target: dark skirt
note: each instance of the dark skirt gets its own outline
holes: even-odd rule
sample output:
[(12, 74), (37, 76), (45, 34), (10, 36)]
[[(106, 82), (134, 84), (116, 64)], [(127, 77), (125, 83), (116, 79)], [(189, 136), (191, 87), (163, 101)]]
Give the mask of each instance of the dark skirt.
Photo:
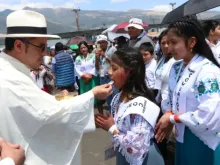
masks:
[[(142, 165), (165, 165), (163, 158), (155, 143), (154, 143), (150, 146), (149, 151)], [(124, 156), (119, 152), (117, 152), (116, 159), (116, 165), (129, 165), (129, 164), (126, 160)]]
[(185, 129), (184, 136), (184, 143), (182, 143), (176, 142), (176, 150), (175, 161), (175, 165), (213, 165), (214, 163), (214, 151), (211, 149), (206, 145), (195, 135), (186, 127)]

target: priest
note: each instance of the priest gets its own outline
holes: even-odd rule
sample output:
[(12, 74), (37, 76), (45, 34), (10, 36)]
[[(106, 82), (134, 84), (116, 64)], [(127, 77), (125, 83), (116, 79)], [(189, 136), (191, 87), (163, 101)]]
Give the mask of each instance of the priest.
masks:
[(0, 34), (0, 38), (5, 38), (5, 49), (0, 55), (0, 114), (0, 136), (6, 140), (22, 146), (25, 150), (25, 157), (26, 155), (25, 165), (69, 165), (73, 164), (75, 158), (74, 156), (83, 134), (84, 129), (87, 127), (89, 121), (94, 121), (94, 98), (101, 99), (106, 99), (112, 92), (111, 85), (105, 85), (99, 86), (84, 94), (67, 100), (57, 101), (54, 97), (39, 89), (30, 77), (30, 70), (38, 68), (47, 52), (47, 38), (55, 38), (60, 37), (55, 35), (48, 35), (46, 21), (45, 17), (39, 13), (27, 10), (18, 10), (8, 15), (6, 22), (7, 30), (7, 34)]

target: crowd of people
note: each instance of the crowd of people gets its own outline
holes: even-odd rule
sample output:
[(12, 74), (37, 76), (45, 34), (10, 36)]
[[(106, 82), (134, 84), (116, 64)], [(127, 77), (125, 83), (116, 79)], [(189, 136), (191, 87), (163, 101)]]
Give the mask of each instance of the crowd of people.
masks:
[[(125, 29), (131, 37), (127, 40), (120, 36), (116, 45), (111, 43), (105, 35), (98, 35), (94, 48), (84, 41), (80, 42), (77, 47), (76, 53), (72, 54), (66, 46), (59, 42), (55, 45), (55, 49), (47, 51), (47, 38), (55, 38), (59, 36), (48, 35), (46, 31), (46, 21), (43, 15), (32, 11), (22, 10), (11, 13), (7, 18), (7, 34), (0, 34), (0, 37), (5, 37), (5, 49), (0, 55), (0, 85), (1, 109), (0, 136), (6, 140), (0, 139), (1, 165), (13, 163), (17, 165), (26, 164), (42, 164), (65, 165), (74, 164), (75, 154), (87, 125), (91, 117), (97, 128), (107, 131), (112, 135), (112, 152), (116, 157), (116, 165), (168, 165), (167, 144), (171, 138), (176, 138), (175, 145), (175, 165), (220, 165), (220, 52), (220, 22), (213, 20), (206, 21), (202, 24), (193, 16), (188, 16), (172, 23), (160, 35), (154, 42), (149, 38), (143, 27), (143, 20), (133, 17)], [(78, 96), (67, 100), (57, 101), (54, 96), (58, 91), (71, 92), (78, 91)], [(98, 113), (94, 115), (94, 107), (98, 108)], [(24, 23), (20, 15), (26, 18)]]

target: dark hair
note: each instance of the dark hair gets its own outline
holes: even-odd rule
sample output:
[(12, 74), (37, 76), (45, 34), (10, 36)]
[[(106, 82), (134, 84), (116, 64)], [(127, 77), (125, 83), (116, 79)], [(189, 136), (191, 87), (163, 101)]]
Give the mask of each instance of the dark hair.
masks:
[(160, 34), (158, 39), (159, 43), (160, 44), (161, 44), (162, 38), (165, 36), (167, 36), (168, 30), (168, 29), (165, 30), (160, 33), (162, 34)]
[(55, 51), (58, 52), (64, 50), (64, 46), (61, 42), (57, 42), (59, 43), (56, 43), (55, 47)]
[(64, 45), (63, 48), (63, 50), (68, 50), (70, 48), (68, 46)]
[(186, 45), (188, 44), (187, 42), (191, 37), (195, 37), (197, 40), (197, 41), (193, 49), (193, 53), (198, 53), (199, 55), (204, 57), (211, 61), (216, 65), (219, 67), (220, 67), (220, 66), (214, 57), (213, 53), (212, 53), (211, 49), (205, 40), (205, 36), (204, 35), (202, 26), (200, 22), (193, 16), (186, 16), (188, 17), (183, 17), (183, 18), (169, 25), (168, 30), (172, 30), (171, 29), (175, 32), (177, 36), (183, 37), (185, 39)]
[(94, 51), (93, 45), (88, 45), (88, 52), (91, 53), (92, 53), (93, 49)]
[(8, 51), (12, 51), (14, 48), (14, 44), (16, 40), (15, 38), (5, 38), (5, 50)]
[(85, 45), (87, 48), (89, 52), (89, 46), (87, 42), (86, 41), (82, 41), (78, 44), (79, 50), (80, 54), (81, 53), (80, 50), (81, 45)]
[[(167, 36), (168, 30), (167, 28), (166, 30), (162, 31), (158, 38), (159, 46), (161, 45), (162, 40), (164, 36)], [(160, 60), (163, 55), (163, 52), (160, 46), (160, 49), (156, 55), (157, 55), (157, 61), (161, 61)], [(172, 56), (168, 56), (165, 61), (165, 62), (169, 61), (169, 60), (171, 57)]]
[(155, 102), (154, 96), (151, 90), (147, 88), (145, 80), (145, 66), (142, 55), (138, 53), (138, 50), (131, 48), (123, 48), (118, 50), (113, 54), (112, 59), (112, 61), (116, 62), (119, 65), (125, 69), (130, 71), (130, 74), (127, 81), (122, 89), (129, 95), (127, 96), (132, 95), (130, 99), (132, 99), (136, 97), (141, 96), (145, 97), (150, 100), (154, 102)]
[[(24, 40), (28, 41), (32, 39), (35, 39), (35, 37), (31, 37), (17, 38), (7, 38), (6, 36), (5, 41), (5, 50), (8, 51), (12, 51), (14, 49), (14, 45), (16, 40), (19, 40), (23, 42), (22, 40)], [(27, 44), (26, 49), (27, 52), (28, 44), (27, 43), (26, 46)]]
[(144, 42), (146, 43), (142, 43), (139, 48), (139, 52), (140, 51), (142, 50), (147, 51), (152, 55), (154, 54), (154, 49), (153, 45), (149, 42)]
[(220, 22), (219, 22), (215, 20), (208, 20), (204, 22), (203, 25), (203, 30), (206, 38), (207, 37), (208, 37), (211, 30), (215, 31), (214, 30), (220, 25)]
[(120, 49), (118, 48), (123, 48), (128, 47), (128, 41), (126, 37), (122, 36), (121, 36), (117, 38), (116, 38), (118, 46), (117, 48)]

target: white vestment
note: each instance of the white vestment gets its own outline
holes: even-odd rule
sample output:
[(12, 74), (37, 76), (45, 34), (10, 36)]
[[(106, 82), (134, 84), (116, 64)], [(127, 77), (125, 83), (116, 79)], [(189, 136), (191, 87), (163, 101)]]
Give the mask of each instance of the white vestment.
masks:
[(22, 63), (10, 56), (2, 52), (0, 55), (0, 105), (1, 108), (0, 113), (0, 136), (9, 141), (16, 144), (19, 144), (24, 147), (26, 155), (25, 165), (67, 165), (74, 164), (74, 156), (80, 142), (83, 132), (89, 121), (94, 120), (93, 104), (94, 100), (94, 96), (91, 91), (82, 95), (73, 98), (68, 100), (58, 101), (54, 97), (39, 89), (30, 77), (30, 70)]

